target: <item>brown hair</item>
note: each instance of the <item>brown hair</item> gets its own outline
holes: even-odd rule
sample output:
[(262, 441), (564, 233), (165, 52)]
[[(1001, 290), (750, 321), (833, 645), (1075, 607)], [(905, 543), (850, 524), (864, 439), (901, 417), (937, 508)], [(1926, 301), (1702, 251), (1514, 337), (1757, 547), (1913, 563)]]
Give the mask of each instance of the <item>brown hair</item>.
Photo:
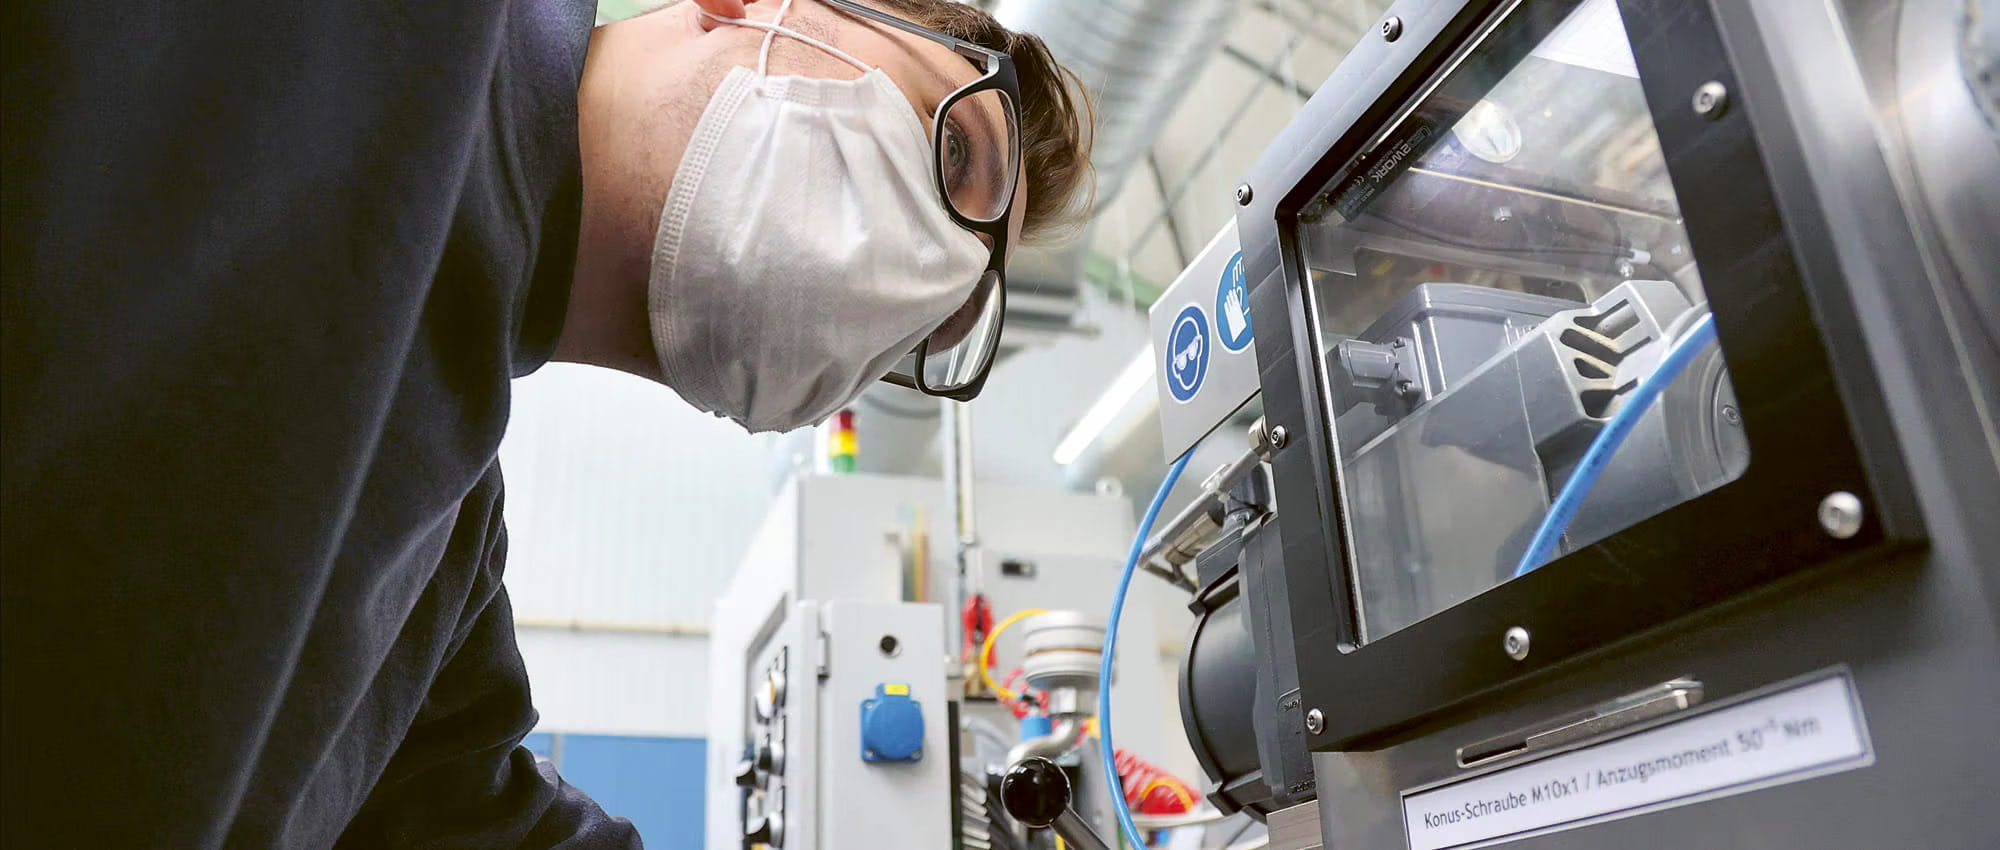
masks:
[(1094, 185), (1090, 160), (1091, 109), (1086, 91), (1074, 73), (1057, 62), (1041, 39), (1033, 34), (1011, 32), (979, 8), (952, 0), (864, 0), (874, 6), (928, 28), (1011, 56), (1021, 89), (1021, 149), (1027, 194), (1021, 231), (1024, 242), (1050, 241), (1071, 235), (1088, 214)]

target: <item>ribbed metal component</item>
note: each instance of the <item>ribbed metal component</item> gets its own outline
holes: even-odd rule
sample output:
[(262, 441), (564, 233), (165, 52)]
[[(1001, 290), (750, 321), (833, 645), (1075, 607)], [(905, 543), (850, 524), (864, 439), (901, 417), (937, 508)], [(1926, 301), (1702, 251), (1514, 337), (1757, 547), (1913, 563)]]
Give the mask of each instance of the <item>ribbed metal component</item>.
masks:
[[(1027, 618), (1021, 625), (1026, 631), (1023, 643), (1023, 671), (1028, 683), (1038, 689), (1053, 691), (1068, 688), (1094, 694), (1101, 661), (1105, 627), (1101, 620), (1076, 611), (1052, 611)], [(1050, 714), (1061, 714), (1056, 706), (1051, 703)]]

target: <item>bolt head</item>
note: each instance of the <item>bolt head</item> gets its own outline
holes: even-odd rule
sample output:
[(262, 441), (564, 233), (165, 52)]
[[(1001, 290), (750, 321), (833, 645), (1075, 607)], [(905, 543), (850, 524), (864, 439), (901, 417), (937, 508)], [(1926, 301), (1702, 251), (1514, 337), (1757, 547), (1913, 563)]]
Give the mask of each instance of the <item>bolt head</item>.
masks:
[(1399, 38), (1403, 30), (1403, 23), (1399, 16), (1390, 16), (1381, 23), (1380, 30), (1383, 38), (1387, 41), (1393, 42)]
[(1315, 708), (1308, 711), (1305, 717), (1305, 725), (1308, 732), (1316, 735), (1322, 732), (1325, 728), (1324, 721), (1324, 717), (1321, 711)]
[(1274, 448), (1282, 448), (1287, 444), (1289, 437), (1288, 429), (1282, 425), (1275, 425), (1270, 428), (1269, 435), (1269, 439), (1270, 445)]
[(1835, 491), (1821, 500), (1817, 511), (1819, 523), (1828, 534), (1839, 539), (1853, 538), (1862, 528), (1864, 515), (1862, 503), (1855, 494), (1845, 491)]
[(1692, 98), (1692, 107), (1697, 114), (1710, 120), (1715, 120), (1721, 117), (1727, 109), (1728, 101), (1728, 91), (1724, 85), (1716, 81), (1709, 81), (1698, 87)]
[(1519, 661), (1524, 660), (1529, 654), (1531, 647), (1530, 633), (1525, 628), (1518, 626), (1508, 628), (1503, 637), (1503, 649), (1508, 656), (1514, 660)]
[(1246, 205), (1251, 202), (1254, 194), (1252, 188), (1249, 184), (1245, 183), (1236, 187), (1234, 195), (1238, 205)]

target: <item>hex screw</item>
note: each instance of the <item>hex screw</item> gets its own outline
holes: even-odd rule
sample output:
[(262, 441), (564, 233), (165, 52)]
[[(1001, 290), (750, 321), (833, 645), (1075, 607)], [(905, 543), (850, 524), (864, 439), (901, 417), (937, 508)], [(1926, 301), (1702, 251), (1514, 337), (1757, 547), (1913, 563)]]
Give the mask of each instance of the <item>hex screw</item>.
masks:
[(1853, 538), (1861, 530), (1864, 516), (1862, 503), (1856, 495), (1847, 491), (1837, 491), (1822, 498), (1817, 514), (1820, 525), (1830, 535), (1839, 539)]
[(1248, 183), (1243, 183), (1236, 187), (1234, 195), (1238, 206), (1250, 204), (1254, 194), (1252, 188)]
[(1315, 735), (1319, 734), (1325, 729), (1324, 717), (1321, 711), (1315, 708), (1308, 711), (1305, 717), (1305, 725), (1308, 732)]
[(1503, 648), (1508, 657), (1517, 661), (1525, 660), (1531, 650), (1531, 641), (1529, 632), (1525, 628), (1518, 626), (1508, 628), (1504, 635), (1503, 642)]
[(1269, 434), (1269, 439), (1270, 445), (1274, 448), (1283, 448), (1288, 442), (1289, 436), (1288, 429), (1282, 425), (1276, 425), (1271, 427)]
[(1400, 38), (1403, 31), (1403, 23), (1399, 16), (1390, 16), (1381, 23), (1380, 30), (1385, 41), (1393, 42)]
[(1726, 112), (1728, 105), (1728, 91), (1724, 85), (1717, 81), (1709, 81), (1698, 87), (1692, 96), (1692, 107), (1697, 114), (1709, 120), (1717, 120)]

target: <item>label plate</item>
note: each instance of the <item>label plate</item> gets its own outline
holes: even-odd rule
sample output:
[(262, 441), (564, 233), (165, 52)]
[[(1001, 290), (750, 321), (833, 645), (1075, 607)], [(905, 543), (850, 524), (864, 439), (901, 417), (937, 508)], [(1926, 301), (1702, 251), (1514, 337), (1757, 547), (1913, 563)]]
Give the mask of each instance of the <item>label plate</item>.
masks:
[(1402, 794), (1406, 833), (1410, 850), (1451, 850), (1482, 846), (1693, 803), (1866, 766), (1874, 759), (1857, 695), (1844, 671), (1738, 703), (1717, 707), (1640, 732), (1451, 784)]
[(1259, 392), (1258, 364), (1248, 303), (1248, 281), (1243, 280), (1236, 226), (1233, 219), (1223, 226), (1150, 309), (1149, 321), (1163, 454), (1168, 464), (1226, 421)]

